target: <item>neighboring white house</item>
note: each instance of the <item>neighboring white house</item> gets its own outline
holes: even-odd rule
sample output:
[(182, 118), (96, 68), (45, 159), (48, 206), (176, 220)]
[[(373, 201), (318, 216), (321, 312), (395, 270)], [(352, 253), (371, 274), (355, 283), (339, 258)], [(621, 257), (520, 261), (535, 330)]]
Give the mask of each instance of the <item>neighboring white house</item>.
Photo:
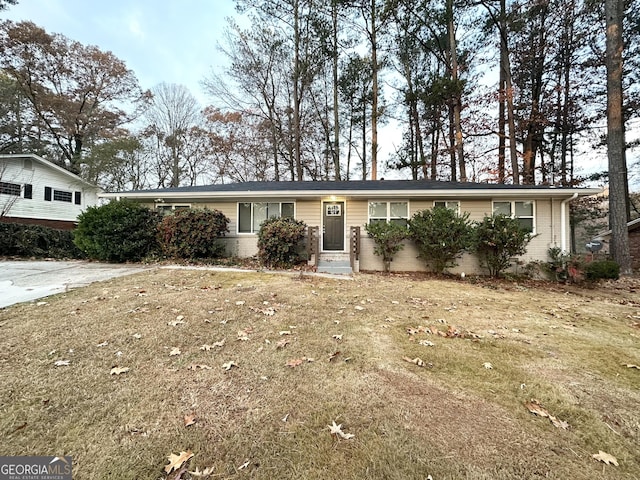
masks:
[(13, 155), (0, 155), (0, 221), (7, 222), (45, 225), (61, 229), (70, 229), (75, 226), (78, 215), (89, 207), (97, 204), (100, 188), (87, 182), (78, 176), (53, 163), (33, 154), (17, 154)]

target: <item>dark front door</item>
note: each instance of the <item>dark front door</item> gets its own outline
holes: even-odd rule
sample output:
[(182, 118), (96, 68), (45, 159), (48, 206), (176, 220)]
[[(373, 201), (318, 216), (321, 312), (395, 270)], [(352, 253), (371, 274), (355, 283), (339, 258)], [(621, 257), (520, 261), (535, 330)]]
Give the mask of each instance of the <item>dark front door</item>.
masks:
[(323, 250), (328, 251), (344, 251), (344, 202), (323, 202)]

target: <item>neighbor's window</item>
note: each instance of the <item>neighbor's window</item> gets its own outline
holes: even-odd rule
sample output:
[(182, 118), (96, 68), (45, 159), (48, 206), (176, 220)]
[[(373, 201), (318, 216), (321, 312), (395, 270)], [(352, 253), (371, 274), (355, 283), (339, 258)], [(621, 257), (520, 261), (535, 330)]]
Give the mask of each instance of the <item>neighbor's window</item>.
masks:
[(53, 199), (54, 201), (58, 201), (72, 203), (72, 201), (73, 197), (72, 192), (67, 191), (55, 190), (54, 188), (53, 193)]
[(529, 232), (533, 233), (535, 229), (535, 222), (534, 218), (535, 210), (535, 203), (532, 201), (493, 201), (493, 214), (503, 214), (512, 218), (516, 218), (524, 229), (525, 229)]
[(238, 233), (258, 233), (261, 223), (269, 218), (276, 217), (287, 217), (294, 218), (294, 202), (246, 202), (238, 204)]
[(460, 202), (458, 201), (434, 201), (434, 208), (438, 207), (445, 208), (455, 211), (458, 215), (460, 212)]
[(6, 182), (0, 182), (0, 194), (3, 194), (15, 196), (20, 196), (21, 190), (21, 186), (18, 184)]
[(408, 225), (409, 211), (408, 202), (382, 202), (379, 201), (375, 202), (369, 202), (369, 223), (384, 222), (395, 223), (404, 226)]

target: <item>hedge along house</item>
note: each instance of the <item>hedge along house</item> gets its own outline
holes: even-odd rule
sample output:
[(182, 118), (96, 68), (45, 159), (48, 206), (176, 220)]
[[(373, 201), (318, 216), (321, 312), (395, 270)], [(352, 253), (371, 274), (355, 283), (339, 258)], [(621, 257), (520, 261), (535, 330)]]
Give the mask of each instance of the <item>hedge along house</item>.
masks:
[[(380, 181), (254, 182), (108, 193), (103, 193), (101, 197), (116, 199), (126, 198), (166, 212), (184, 208), (208, 208), (221, 210), (230, 220), (230, 232), (225, 238), (227, 254), (249, 258), (257, 253), (257, 233), (263, 220), (273, 216), (291, 216), (308, 224), (307, 248), (309, 262), (318, 266), (318, 271), (343, 272), (384, 269), (382, 259), (374, 254), (374, 241), (367, 236), (364, 226), (373, 221), (384, 221), (404, 224), (417, 212), (440, 205), (470, 214), (470, 220), (480, 220), (486, 215), (503, 214), (516, 218), (535, 235), (522, 259), (526, 262), (536, 260), (547, 261), (550, 246), (569, 251), (569, 203), (578, 197), (599, 193), (600, 189), (557, 188), (546, 186), (529, 186), (406, 180), (378, 180)], [(406, 240), (404, 249), (395, 256), (391, 266), (391, 271), (420, 271), (426, 269), (425, 263), (417, 258), (418, 252), (410, 240)], [(453, 272), (480, 273), (480, 268), (474, 255), (465, 254)]]
[(71, 229), (75, 227), (78, 215), (88, 207), (98, 204), (98, 193), (101, 189), (63, 168), (37, 155), (31, 154), (13, 154), (9, 155), (0, 155), (0, 221), (10, 223), (37, 224), (59, 229)]

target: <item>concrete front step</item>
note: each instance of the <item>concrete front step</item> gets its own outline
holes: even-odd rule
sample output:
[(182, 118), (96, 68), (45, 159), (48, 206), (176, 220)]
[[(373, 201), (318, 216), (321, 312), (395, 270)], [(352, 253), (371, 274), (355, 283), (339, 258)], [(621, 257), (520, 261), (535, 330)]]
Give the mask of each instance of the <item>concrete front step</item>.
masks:
[(324, 260), (320, 260), (317, 268), (317, 272), (325, 273), (340, 274), (349, 274), (353, 273), (349, 261), (339, 260), (332, 261)]

